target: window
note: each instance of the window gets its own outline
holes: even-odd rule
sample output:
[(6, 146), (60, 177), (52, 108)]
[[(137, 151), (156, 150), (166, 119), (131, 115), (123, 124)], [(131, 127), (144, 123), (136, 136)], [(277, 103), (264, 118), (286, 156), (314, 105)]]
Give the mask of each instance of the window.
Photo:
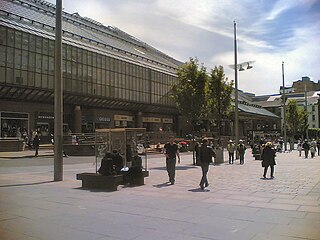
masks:
[(42, 67), (41, 69), (42, 58), (41, 60), (41, 55), (40, 54), (36, 54), (36, 72), (37, 72), (41, 73)]
[(14, 47), (14, 38), (15, 40), (14, 34), (14, 30), (8, 29), (7, 36), (7, 45), (13, 47)]
[(45, 55), (48, 55), (49, 53), (49, 40), (44, 38), (43, 41), (42, 53)]
[[(6, 62), (6, 47), (1, 45), (0, 46), (0, 66), (5, 66)], [(0, 33), (1, 35), (1, 31)]]
[(87, 64), (87, 58), (88, 60), (87, 51), (85, 50), (83, 50), (82, 54), (83, 52), (83, 63), (86, 64)]
[(5, 68), (4, 67), (0, 67), (0, 82), (5, 82), (5, 75), (6, 77), (5, 72)]
[(22, 54), (21, 49), (15, 49), (15, 68), (21, 69), (21, 60)]
[(26, 71), (21, 71), (21, 73), (22, 83), (20, 84), (27, 85), (28, 83), (28, 72)]
[(54, 87), (54, 77), (49, 75), (48, 78), (48, 87), (49, 89), (53, 89)]
[(97, 68), (102, 68), (102, 57), (99, 53), (97, 56)]
[(37, 87), (41, 87), (41, 74), (40, 73), (36, 73), (35, 76), (35, 86)]
[[(315, 115), (312, 115), (312, 121), (315, 121)], [(313, 107), (314, 107), (314, 106), (313, 105)]]
[(42, 47), (42, 38), (40, 37), (36, 37), (36, 51), (37, 53), (41, 53)]
[(67, 54), (67, 60), (71, 61), (72, 57), (72, 47), (68, 45), (66, 46)]
[(35, 75), (34, 72), (28, 72), (28, 86), (34, 86), (35, 79)]
[(48, 88), (48, 75), (46, 74), (42, 74), (42, 83), (41, 87), (44, 88)]
[(79, 63), (83, 63), (83, 53), (82, 49), (78, 48), (74, 50), (78, 51), (77, 52), (77, 58)]
[(28, 66), (28, 70), (31, 71), (35, 71), (35, 53), (29, 52), (29, 56), (27, 57), (29, 57)]
[(314, 113), (315, 109), (315, 106), (312, 106), (312, 110)]
[(87, 64), (91, 66), (92, 66), (92, 52), (88, 52), (87, 55), (88, 53), (87, 57), (88, 56)]
[(1, 45), (6, 45), (7, 40), (6, 42), (7, 35), (6, 32), (6, 28), (2, 27), (1, 25), (0, 28), (0, 45), (3, 44)]
[(49, 67), (48, 65), (49, 69), (49, 73), (50, 75), (54, 75), (54, 66), (55, 62), (54, 64), (54, 58), (53, 57), (49, 57)]
[(28, 68), (28, 51), (24, 51), (23, 49), (22, 54), (22, 68), (23, 70), (27, 70)]
[(42, 57), (42, 73), (48, 74), (48, 69), (49, 57), (44, 55)]
[(55, 52), (54, 53), (55, 49), (54, 43), (55, 45), (54, 41), (49, 40), (49, 54), (50, 56), (54, 56)]
[(79, 63), (78, 66), (78, 78), (79, 80), (83, 80), (82, 73), (82, 64)]
[(7, 60), (7, 66), (13, 68), (14, 56), (14, 49), (10, 47), (7, 47), (7, 56), (6, 54)]
[(22, 38), (22, 33), (18, 31), (16, 31), (15, 34), (15, 47), (17, 48), (21, 48)]
[(13, 69), (7, 68), (6, 69), (6, 82), (9, 83), (13, 83)]
[(36, 39), (34, 35), (29, 35), (29, 51), (35, 52), (35, 45), (36, 47), (35, 39)]
[(24, 50), (28, 50), (29, 44), (29, 34), (25, 33), (23, 33), (22, 36), (22, 49)]
[(19, 70), (15, 70), (14, 73), (14, 83), (17, 84), (22, 84), (21, 73), (21, 71)]

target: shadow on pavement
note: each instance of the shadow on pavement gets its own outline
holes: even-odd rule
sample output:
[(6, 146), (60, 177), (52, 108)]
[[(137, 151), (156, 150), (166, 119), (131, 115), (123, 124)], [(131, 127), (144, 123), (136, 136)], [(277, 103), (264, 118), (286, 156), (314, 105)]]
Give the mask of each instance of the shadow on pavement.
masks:
[(45, 181), (41, 182), (29, 183), (13, 184), (7, 185), (0, 185), (0, 188), (5, 187), (13, 187), (26, 186), (35, 185), (39, 185), (49, 183), (53, 183), (54, 181), (52, 180), (50, 181)]
[[(198, 167), (193, 165), (189, 166), (181, 166), (177, 165), (176, 168), (176, 170), (186, 170), (194, 168), (198, 168)], [(166, 170), (166, 167), (153, 167), (155, 168), (151, 168), (149, 169), (158, 170)]]
[(164, 183), (153, 185), (153, 187), (159, 188), (171, 186), (170, 182), (166, 182)]
[(207, 189), (202, 190), (201, 188), (198, 188), (194, 189), (190, 189), (187, 191), (194, 192), (211, 192), (209, 191), (211, 190)]

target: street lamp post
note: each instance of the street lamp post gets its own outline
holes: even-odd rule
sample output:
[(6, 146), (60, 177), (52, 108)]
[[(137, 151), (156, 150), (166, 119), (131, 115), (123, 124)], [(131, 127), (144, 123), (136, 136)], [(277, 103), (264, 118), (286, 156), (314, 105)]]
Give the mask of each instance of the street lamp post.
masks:
[(54, 103), (54, 181), (63, 181), (63, 95), (62, 72), (62, 0), (56, 0), (56, 26), (55, 33), (56, 31), (55, 38), (55, 80)]
[(238, 127), (239, 129), (238, 120), (238, 82), (237, 59), (237, 44), (236, 27), (236, 21), (234, 21), (234, 62), (235, 80), (235, 144), (237, 147), (239, 140), (239, 136)]
[[(234, 68), (235, 76), (235, 143), (237, 147), (237, 145), (239, 141), (239, 117), (238, 113), (239, 109), (238, 102), (238, 69), (239, 71), (243, 71), (246, 70), (242, 67), (246, 65), (247, 65), (247, 69), (251, 69), (252, 67), (253, 66), (249, 65), (255, 61), (250, 61), (238, 64), (237, 55), (237, 42), (236, 25), (236, 21), (234, 21), (234, 64), (232, 67)], [(238, 155), (235, 157), (238, 158)]]
[(284, 143), (285, 153), (287, 150), (287, 137), (286, 128), (287, 130), (286, 125), (286, 104), (285, 89), (284, 72), (284, 62), (282, 62), (282, 90), (283, 106), (283, 131), (284, 139)]

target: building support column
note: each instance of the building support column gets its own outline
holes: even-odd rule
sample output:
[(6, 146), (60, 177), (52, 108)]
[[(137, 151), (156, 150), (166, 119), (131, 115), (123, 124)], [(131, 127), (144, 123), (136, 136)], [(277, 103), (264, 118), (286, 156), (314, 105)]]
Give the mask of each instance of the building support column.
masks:
[(74, 133), (81, 133), (82, 131), (82, 113), (81, 106), (77, 106), (79, 105), (75, 106), (74, 111)]
[(138, 114), (136, 114), (135, 119), (135, 126), (138, 128), (143, 128), (142, 113), (143, 112), (138, 112)]

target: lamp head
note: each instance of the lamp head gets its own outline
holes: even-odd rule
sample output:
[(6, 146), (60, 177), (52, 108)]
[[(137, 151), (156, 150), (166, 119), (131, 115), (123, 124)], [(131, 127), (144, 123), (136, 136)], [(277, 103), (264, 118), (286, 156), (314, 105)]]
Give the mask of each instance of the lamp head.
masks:
[(252, 66), (248, 63), (246, 64), (248, 64), (247, 69), (250, 69), (254, 67)]
[(239, 71), (244, 71), (245, 70), (242, 66), (241, 64), (240, 67)]

